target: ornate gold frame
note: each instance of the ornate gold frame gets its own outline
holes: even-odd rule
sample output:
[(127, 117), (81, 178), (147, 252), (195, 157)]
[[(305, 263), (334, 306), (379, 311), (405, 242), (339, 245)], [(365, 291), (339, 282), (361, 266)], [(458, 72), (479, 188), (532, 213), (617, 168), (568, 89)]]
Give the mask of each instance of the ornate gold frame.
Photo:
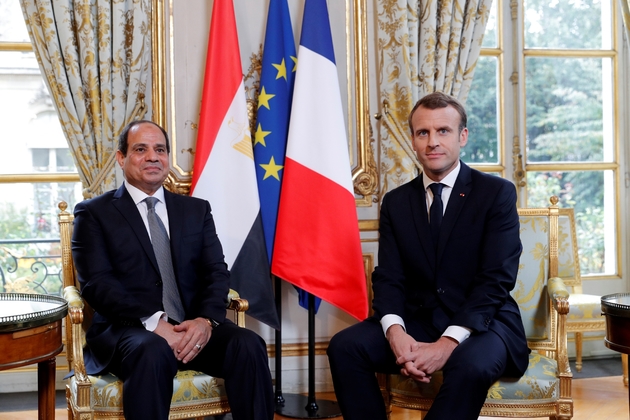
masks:
[[(352, 172), (355, 195), (360, 196), (356, 200), (357, 206), (372, 206), (372, 196), (378, 191), (378, 177), (376, 164), (372, 147), (373, 139), (370, 123), (368, 77), (367, 28), (367, 0), (346, 0), (346, 37), (349, 54), (347, 79), (348, 99), (348, 114), (350, 141), (350, 151), (356, 151), (356, 160), (353, 164)], [(151, 24), (153, 61), (152, 66), (152, 99), (153, 121), (168, 129), (167, 112), (167, 65), (174, 57), (166, 57), (166, 21), (169, 17), (166, 11), (172, 4), (172, 0), (152, 0), (152, 15)], [(190, 187), (190, 173), (181, 173), (171, 170), (166, 182), (168, 189), (182, 193), (187, 193)], [(178, 166), (176, 162), (171, 162), (173, 168)]]

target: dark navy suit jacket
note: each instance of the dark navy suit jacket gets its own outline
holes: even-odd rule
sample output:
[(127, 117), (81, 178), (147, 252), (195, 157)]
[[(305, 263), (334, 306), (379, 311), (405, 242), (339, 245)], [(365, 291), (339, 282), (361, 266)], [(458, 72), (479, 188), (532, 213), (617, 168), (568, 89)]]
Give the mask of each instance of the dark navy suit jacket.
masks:
[(482, 334), (492, 331), (498, 334), (506, 344), (511, 360), (505, 373), (520, 377), (527, 367), (529, 352), (518, 306), (509, 293), (514, 287), (522, 248), (519, 235), (519, 220), (516, 207), (516, 192), (513, 184), (504, 179), (474, 170), (461, 162), (461, 169), (450, 196), (441, 226), (438, 247), (434, 247), (430, 234), (424, 185), (421, 175), (412, 181), (386, 194), (381, 209), (378, 265), (372, 277), (374, 295), (373, 306), (375, 319), (379, 319), (386, 314), (397, 314), (407, 321), (431, 313), (431, 322), (441, 334), (450, 324), (472, 329), (472, 334)]
[[(93, 322), (86, 336), (89, 349), (85, 354), (86, 369), (90, 375), (103, 371), (110, 361), (121, 333), (128, 327), (142, 327), (140, 320), (162, 310), (162, 282), (157, 263), (146, 227), (133, 200), (123, 184), (119, 189), (77, 204), (74, 211), (75, 217), (72, 244), (72, 252), (77, 271), (83, 297), (95, 311)], [(165, 201), (168, 213), (173, 264), (187, 320), (199, 317), (211, 318), (220, 322), (225, 321), (227, 298), (229, 287), (229, 275), (213, 220), (209, 203), (205, 200), (174, 194), (165, 190)]]

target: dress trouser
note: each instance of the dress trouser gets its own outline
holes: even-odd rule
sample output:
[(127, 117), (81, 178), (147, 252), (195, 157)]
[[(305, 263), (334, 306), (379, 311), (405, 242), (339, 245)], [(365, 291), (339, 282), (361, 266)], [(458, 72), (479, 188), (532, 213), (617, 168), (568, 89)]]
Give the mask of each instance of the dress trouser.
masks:
[[(336, 334), (331, 340), (327, 351), (336, 395), (344, 420), (387, 420), (386, 410), (375, 373), (399, 373), (401, 369), (396, 365), (394, 355), (378, 321), (372, 318), (352, 326)], [(488, 389), (504, 373), (507, 362), (507, 350), (501, 338), (491, 331), (483, 334), (474, 334), (456, 348), (443, 369), (444, 381), (425, 420), (476, 420), (486, 397)], [(406, 321), (407, 332), (419, 342), (435, 342), (441, 335), (430, 326)]]
[(256, 333), (227, 322), (213, 329), (211, 339), (194, 360), (185, 365), (177, 360), (166, 341), (156, 334), (140, 328), (130, 328), (122, 335), (109, 370), (123, 381), (123, 407), (126, 420), (167, 419), (173, 391), (173, 379), (178, 369), (191, 369), (224, 379), (228, 399), (234, 420), (272, 420), (274, 415), (274, 398), (265, 342)]

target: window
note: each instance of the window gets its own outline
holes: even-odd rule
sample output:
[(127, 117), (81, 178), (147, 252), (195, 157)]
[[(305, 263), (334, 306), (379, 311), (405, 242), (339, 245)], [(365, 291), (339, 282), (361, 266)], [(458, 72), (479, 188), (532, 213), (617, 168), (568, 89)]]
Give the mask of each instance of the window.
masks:
[(621, 201), (619, 183), (621, 178), (619, 148), (619, 102), (614, 88), (620, 79), (618, 50), (620, 26), (615, 0), (520, 0), (516, 2), (494, 2), (483, 43), (482, 55), (477, 65), (467, 105), (470, 113), (470, 139), (461, 159), (484, 170), (498, 172), (517, 183), (520, 207), (548, 207), (550, 195), (558, 195), (561, 207), (575, 208), (582, 276), (617, 279), (621, 274), (620, 254), (620, 222), (617, 210)]
[(37, 61), (32, 49), (19, 2), (12, 0), (0, 0), (0, 128), (0, 228), (0, 292), (61, 293), (60, 270), (59, 239), (56, 218), (56, 204), (62, 200), (67, 201), (71, 209), (81, 198), (81, 187), (75, 165), (55, 111), (52, 99), (41, 76)]

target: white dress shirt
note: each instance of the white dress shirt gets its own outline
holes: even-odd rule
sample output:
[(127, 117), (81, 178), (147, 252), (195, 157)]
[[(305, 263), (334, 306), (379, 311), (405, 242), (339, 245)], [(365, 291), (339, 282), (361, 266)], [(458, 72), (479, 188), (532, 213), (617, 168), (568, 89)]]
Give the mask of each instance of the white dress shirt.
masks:
[[(145, 200), (149, 195), (125, 181), (124, 182), (125, 186), (137, 207), (140, 215), (145, 225), (146, 230), (150, 238), (150, 232), (147, 214), (148, 210)], [(161, 186), (152, 196), (159, 200), (155, 206), (156, 213), (163, 223), (168, 235), (170, 236), (168, 217), (164, 196), (164, 190)], [(166, 321), (168, 320), (168, 316), (164, 311), (159, 311), (148, 317), (140, 319), (144, 327), (149, 331), (154, 331), (157, 327), (159, 320), (162, 319)]]

